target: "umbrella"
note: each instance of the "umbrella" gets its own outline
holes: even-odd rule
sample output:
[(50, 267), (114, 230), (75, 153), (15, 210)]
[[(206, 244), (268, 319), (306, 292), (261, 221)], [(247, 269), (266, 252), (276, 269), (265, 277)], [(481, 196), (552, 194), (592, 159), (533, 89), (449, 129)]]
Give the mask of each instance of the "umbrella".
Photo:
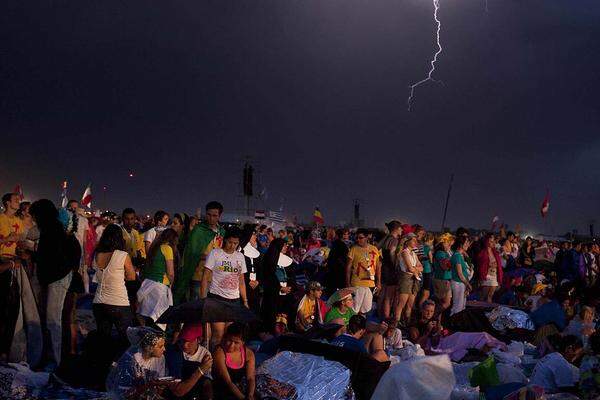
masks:
[(257, 316), (248, 309), (236, 303), (232, 303), (212, 298), (208, 298), (188, 302), (175, 306), (169, 307), (159, 318), (155, 323), (169, 324), (167, 323), (208, 322), (237, 322), (246, 323), (257, 320)]
[(349, 288), (342, 288), (344, 289), (339, 289), (334, 293), (332, 295), (328, 300), (327, 302), (327, 306), (330, 307), (335, 303), (354, 293), (353, 289)]

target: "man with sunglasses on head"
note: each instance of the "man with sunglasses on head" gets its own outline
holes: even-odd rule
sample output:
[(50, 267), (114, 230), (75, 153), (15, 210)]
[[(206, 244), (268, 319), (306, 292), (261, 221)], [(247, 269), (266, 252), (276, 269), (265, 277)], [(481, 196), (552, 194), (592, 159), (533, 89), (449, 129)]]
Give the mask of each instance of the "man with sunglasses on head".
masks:
[(374, 289), (381, 290), (381, 255), (378, 248), (368, 243), (368, 238), (369, 232), (365, 229), (358, 229), (356, 235), (357, 243), (350, 250), (348, 256), (348, 262), (346, 266), (346, 285), (353, 288), (355, 294), (354, 307), (354, 311), (361, 314), (366, 314), (372, 309), (373, 293)]

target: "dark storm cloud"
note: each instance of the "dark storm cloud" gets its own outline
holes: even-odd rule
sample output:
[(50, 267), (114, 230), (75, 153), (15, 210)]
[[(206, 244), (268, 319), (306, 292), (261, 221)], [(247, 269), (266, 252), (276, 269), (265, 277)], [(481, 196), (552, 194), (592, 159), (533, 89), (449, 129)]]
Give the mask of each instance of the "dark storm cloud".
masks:
[[(0, 164), (0, 177), (4, 191), (19, 182), (31, 193), (57, 198), (61, 179), (69, 178), (78, 195), (88, 181), (94, 182), (98, 200), (117, 208), (132, 205), (145, 210), (160, 208), (192, 211), (209, 199), (221, 198), (229, 209), (241, 206), (239, 176), (245, 154), (254, 158), (273, 207), (278, 207), (282, 197), (289, 212), (308, 217), (314, 204), (320, 205), (328, 221), (349, 220), (353, 198), (362, 198), (367, 219), (373, 224), (395, 216), (438, 229), (449, 175), (456, 174), (448, 221), (452, 225), (487, 226), (495, 213), (508, 223), (558, 233), (574, 228), (581, 230), (598, 214), (598, 151), (600, 56), (595, 50), (600, 31), (600, 4), (596, 1), (489, 1), (489, 14), (478, 1), (441, 1), (443, 51), (434, 74), (444, 85), (428, 84), (417, 89), (412, 113), (405, 111), (409, 84), (425, 77), (434, 48), (431, 1), (394, 1), (280, 1), (91, 2), (32, 4), (9, 1), (1, 15), (2, 60), (0, 69), (3, 94), (0, 119), (6, 150)], [(550, 222), (542, 222), (537, 213), (547, 187), (552, 193)], [(110, 187), (104, 199), (98, 192), (104, 183)], [(126, 176), (132, 168), (137, 174), (133, 181)]]

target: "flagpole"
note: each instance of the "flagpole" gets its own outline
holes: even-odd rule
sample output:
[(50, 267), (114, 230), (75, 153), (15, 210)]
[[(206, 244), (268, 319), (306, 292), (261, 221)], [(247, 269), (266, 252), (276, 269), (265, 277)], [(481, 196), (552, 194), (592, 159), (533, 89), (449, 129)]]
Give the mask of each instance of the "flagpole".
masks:
[(444, 230), (446, 221), (448, 206), (452, 187), (454, 176), (453, 172), (451, 175), (447, 193), (446, 201), (445, 203), (441, 230), (442, 233)]

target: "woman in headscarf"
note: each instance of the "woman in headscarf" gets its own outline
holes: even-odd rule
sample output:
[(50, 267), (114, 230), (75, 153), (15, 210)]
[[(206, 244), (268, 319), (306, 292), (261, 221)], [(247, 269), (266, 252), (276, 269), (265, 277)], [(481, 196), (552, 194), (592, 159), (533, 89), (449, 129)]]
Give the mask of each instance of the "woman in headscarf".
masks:
[(242, 229), (242, 236), (240, 242), (241, 253), (244, 255), (248, 272), (245, 275), (246, 289), (249, 308), (257, 314), (259, 313), (262, 287), (261, 288), (262, 274), (259, 267), (260, 265), (257, 258), (261, 255), (257, 248), (257, 243), (256, 224), (246, 224)]
[(338, 229), (336, 238), (333, 242), (327, 259), (325, 273), (325, 281), (326, 293), (329, 297), (337, 290), (345, 287), (345, 270), (348, 260), (349, 247), (344, 241), (344, 235), (348, 233), (348, 229)]
[(285, 312), (285, 299), (291, 292), (292, 288), (288, 284), (288, 278), (285, 269), (279, 266), (279, 261), (281, 256), (287, 249), (287, 243), (283, 239), (277, 238), (272, 241), (267, 250), (263, 259), (262, 266), (263, 278), (262, 282), (264, 291), (261, 312), (261, 318), (264, 324), (264, 330), (271, 332), (274, 328), (276, 315), (278, 311)]

